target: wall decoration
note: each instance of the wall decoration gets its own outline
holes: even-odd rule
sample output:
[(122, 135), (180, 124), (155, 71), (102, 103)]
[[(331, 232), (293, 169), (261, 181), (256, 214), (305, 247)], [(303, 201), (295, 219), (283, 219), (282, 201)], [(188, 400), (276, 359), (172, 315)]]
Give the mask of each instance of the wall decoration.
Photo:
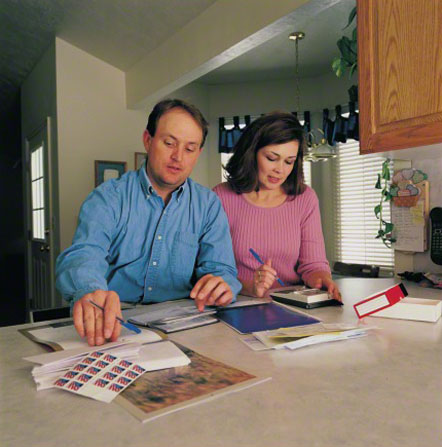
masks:
[(105, 181), (114, 178), (119, 178), (126, 172), (127, 168), (127, 163), (119, 161), (111, 161), (95, 160), (95, 186), (99, 185)]
[(396, 242), (393, 247), (396, 250), (411, 252), (424, 252), (428, 246), (428, 231), (427, 231), (429, 212), (429, 183), (427, 174), (420, 170), (412, 168), (399, 170), (395, 172), (392, 178), (392, 183), (390, 187), (390, 193), (393, 202), (391, 210), (391, 217), (394, 224), (394, 235)]
[(140, 168), (146, 157), (146, 152), (135, 152), (134, 164), (135, 170), (138, 170)]

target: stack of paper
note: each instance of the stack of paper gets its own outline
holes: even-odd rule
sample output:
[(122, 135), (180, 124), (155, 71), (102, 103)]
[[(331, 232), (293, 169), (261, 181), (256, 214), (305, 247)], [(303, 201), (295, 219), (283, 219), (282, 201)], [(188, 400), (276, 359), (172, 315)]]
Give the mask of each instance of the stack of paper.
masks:
[[(37, 391), (52, 388), (55, 380), (72, 367), (85, 355), (86, 355), (97, 347), (80, 347), (66, 350), (32, 356), (23, 359), (39, 365), (34, 367), (32, 371), (32, 375), (37, 386)], [(142, 345), (139, 343), (116, 342), (104, 345), (99, 349), (103, 352), (111, 353), (125, 360), (133, 360), (137, 359)]]
[(48, 345), (60, 350), (53, 352), (24, 358), (25, 360), (38, 364), (33, 369), (32, 374), (37, 385), (37, 390), (52, 388), (55, 380), (66, 372), (83, 357), (98, 348), (102, 352), (110, 353), (125, 360), (134, 361), (148, 371), (186, 365), (190, 362), (189, 358), (177, 347), (171, 342), (165, 340), (155, 332), (143, 329), (141, 334), (135, 334), (123, 328), (119, 341), (96, 347), (89, 346), (85, 340), (80, 338), (71, 322), (60, 324), (56, 323), (34, 329), (20, 331), (34, 341)]
[(129, 318), (128, 322), (141, 326), (159, 329), (165, 333), (169, 333), (185, 329), (188, 329), (217, 322), (219, 320), (214, 316), (216, 309), (206, 307), (202, 313), (196, 308), (194, 300), (187, 299), (152, 304), (147, 307), (148, 312)]
[(339, 323), (333, 324), (328, 324), (321, 323), (313, 325), (299, 327), (283, 328), (269, 331), (253, 332), (251, 336), (247, 336), (241, 339), (246, 344), (253, 350), (278, 349), (288, 349), (292, 350), (311, 345), (334, 341), (345, 340), (365, 336), (372, 327), (358, 327)]

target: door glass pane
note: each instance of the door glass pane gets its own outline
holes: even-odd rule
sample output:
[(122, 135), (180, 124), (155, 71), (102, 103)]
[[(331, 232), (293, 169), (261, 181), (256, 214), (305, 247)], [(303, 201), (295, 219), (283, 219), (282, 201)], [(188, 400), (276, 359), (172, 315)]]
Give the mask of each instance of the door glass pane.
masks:
[(45, 214), (44, 210), (45, 206), (44, 201), (44, 179), (43, 156), (43, 146), (40, 146), (31, 153), (31, 186), (32, 208), (32, 219), (33, 223), (32, 225), (33, 233), (32, 235), (33, 239), (45, 239), (44, 228), (45, 230)]

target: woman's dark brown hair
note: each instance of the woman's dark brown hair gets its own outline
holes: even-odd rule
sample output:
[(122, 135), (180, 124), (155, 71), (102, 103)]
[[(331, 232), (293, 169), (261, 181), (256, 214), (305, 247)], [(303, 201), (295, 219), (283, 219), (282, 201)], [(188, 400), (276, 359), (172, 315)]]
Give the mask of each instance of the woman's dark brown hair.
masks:
[(227, 172), (227, 180), (232, 190), (239, 194), (259, 190), (258, 177), (257, 154), (260, 149), (266, 146), (282, 144), (293, 141), (299, 142), (299, 148), (293, 169), (282, 186), (283, 190), (289, 195), (294, 196), (303, 193), (305, 188), (302, 165), (304, 151), (306, 146), (304, 131), (296, 117), (292, 114), (283, 112), (272, 112), (255, 120), (244, 129), (240, 138), (233, 149), (233, 154), (225, 168)]

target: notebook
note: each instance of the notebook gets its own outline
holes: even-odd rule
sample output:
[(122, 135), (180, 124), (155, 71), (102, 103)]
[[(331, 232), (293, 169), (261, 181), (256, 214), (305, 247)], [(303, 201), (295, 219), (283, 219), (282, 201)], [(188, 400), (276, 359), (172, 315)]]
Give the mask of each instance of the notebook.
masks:
[(217, 317), (222, 321), (237, 331), (242, 334), (289, 327), (309, 325), (318, 323), (320, 320), (300, 312), (294, 310), (290, 310), (282, 306), (275, 303), (267, 303), (267, 304), (229, 309), (218, 310)]

